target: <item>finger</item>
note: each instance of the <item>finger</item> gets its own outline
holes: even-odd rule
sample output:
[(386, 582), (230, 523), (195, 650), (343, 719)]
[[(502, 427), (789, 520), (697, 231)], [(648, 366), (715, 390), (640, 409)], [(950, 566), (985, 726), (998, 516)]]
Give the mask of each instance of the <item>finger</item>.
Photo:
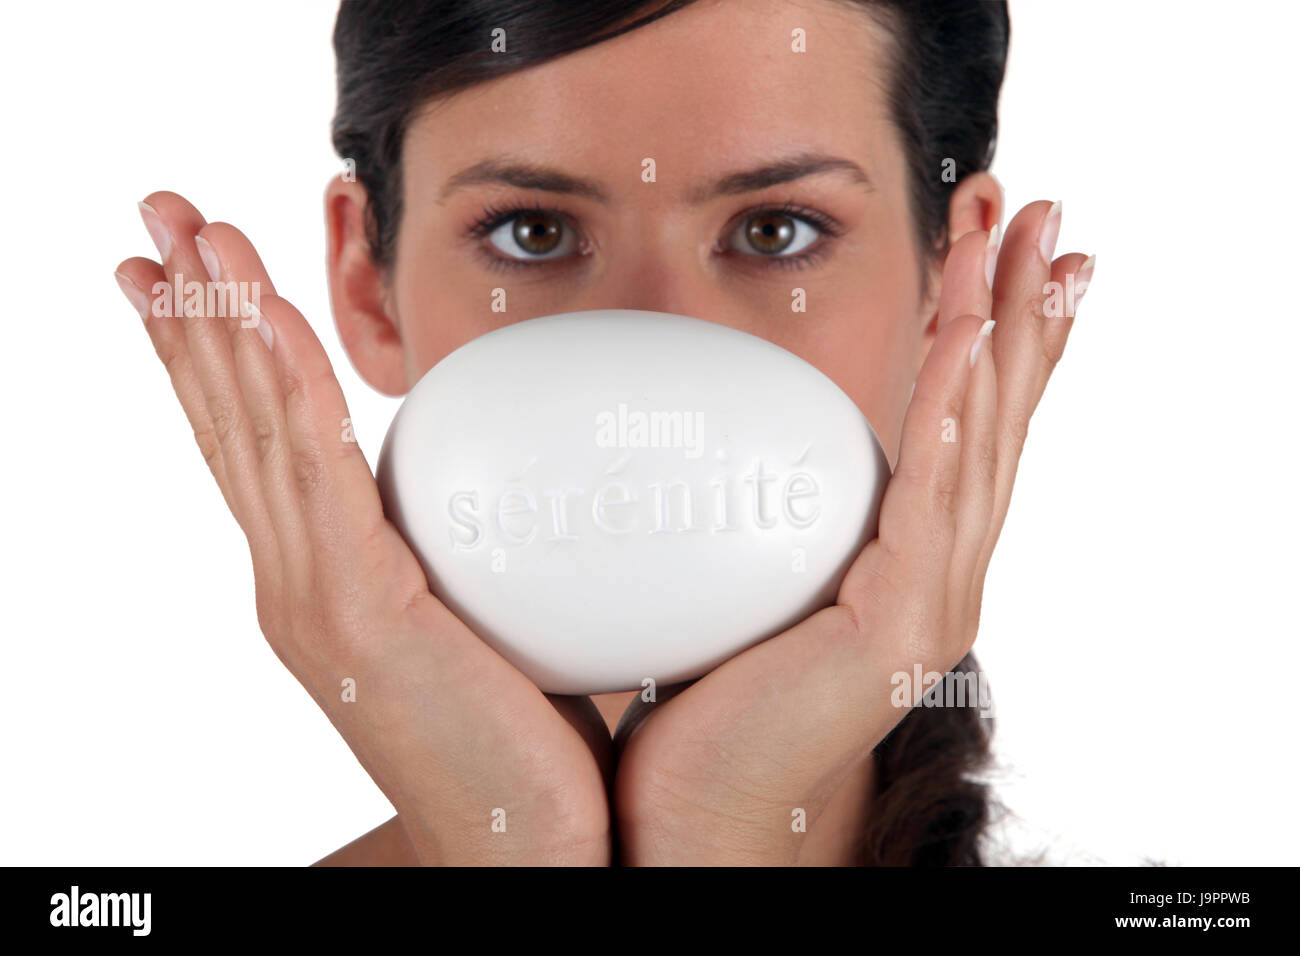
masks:
[(195, 375), (183, 329), (177, 320), (170, 316), (152, 316), (153, 290), (158, 283), (166, 281), (160, 264), (141, 257), (134, 257), (121, 262), (115, 274), (123, 293), (140, 314), (156, 353), (168, 374), (174, 391), (190, 425), (196, 443), (229, 508), (234, 514), (234, 506), (221, 455), (220, 445), (215, 436), (200, 385)]
[(963, 315), (977, 315), (991, 317), (992, 294), (991, 289), (993, 271), (998, 251), (999, 230), (996, 225), (991, 233), (976, 231), (965, 234), (952, 245), (944, 264), (937, 326), (941, 328), (957, 317)]
[(985, 339), (970, 372), (961, 425), (961, 456), (957, 511), (957, 529), (949, 575), (949, 611), (963, 621), (977, 621), (982, 590), (973, 586), (994, 514), (997, 468), (997, 376), (987, 336), (997, 334), (991, 323), (981, 330)]
[[(1003, 370), (998, 366), (999, 402), (998, 467), (992, 518), (977, 566), (976, 578), (980, 588), (1009, 508), (1010, 499), (1027, 435), (1030, 417), (1036, 410), (1052, 373), (1063, 354), (1074, 319), (1076, 305), (1091, 278), (1093, 260), (1078, 253), (1070, 253), (1055, 260), (1051, 267), (1049, 280), (1043, 284), (1042, 318), (1038, 341), (1039, 357), (1021, 372), (1027, 379), (1010, 399), (1002, 397)], [(997, 354), (995, 333), (995, 361)]]
[[(956, 431), (959, 453), (955, 538), (946, 571), (949, 613), (964, 621), (970, 598), (970, 584), (991, 520), (996, 458), (995, 430), (996, 414), (996, 381), (991, 356), (982, 354), (978, 362), (972, 363), (960, 424)], [(964, 235), (954, 243), (945, 262), (937, 325), (941, 329), (960, 315), (973, 315), (989, 320), (992, 312), (992, 284), (1000, 235), (997, 225), (991, 232), (975, 231)], [(974, 348), (985, 353), (994, 322), (985, 321)]]
[[(221, 452), (236, 517), (245, 533), (259, 578), (266, 581), (269, 574), (279, 575), (279, 550), (263, 498), (261, 480), (251, 429), (234, 366), (230, 329), (226, 318), (206, 315), (206, 294), (201, 304), (194, 301), (187, 290), (184, 300), (172, 304), (184, 329), (192, 361)], [(195, 208), (175, 193), (155, 192), (141, 204), (141, 215), (162, 256), (165, 275), (178, 276), (182, 288), (194, 281), (206, 293), (209, 278), (193, 238), (206, 223)], [(238, 316), (228, 320), (237, 327)]]
[(1040, 400), (1051, 374), (1063, 355), (1074, 320), (1076, 308), (1091, 279), (1096, 256), (1086, 257), (1080, 253), (1070, 253), (1055, 259), (1051, 269), (1051, 278), (1046, 290), (1047, 296), (1044, 306), (1042, 345), (1045, 359), (1040, 368), (1040, 376), (1034, 396), (1035, 409)]
[(313, 573), (309, 534), (292, 470), (292, 451), (289, 437), (284, 396), (268, 342), (269, 327), (259, 324), (257, 305), (264, 295), (274, 295), (269, 276), (251, 243), (237, 228), (223, 222), (205, 225), (194, 240), (210, 277), (230, 288), (226, 300), (248, 301), (254, 308), (231, 332), (235, 369), (253, 435), (264, 500), (278, 543), (286, 579), (303, 594), (310, 585)]
[(325, 350), (302, 314), (288, 300), (272, 295), (260, 301), (261, 318), (271, 339), (271, 351), (284, 400), (289, 447), (290, 469), (302, 506), (319, 586), (331, 593), (350, 593), (358, 587), (357, 557), (369, 543), (385, 538), (392, 527), (385, 519), (376, 481), (352, 432), (347, 404)]
[[(961, 445), (960, 434), (972, 349), (987, 320), (983, 315), (956, 316), (939, 331), (923, 365), (903, 425), (898, 464), (888, 484), (881, 505), (877, 540), (888, 555), (915, 574), (932, 575), (936, 569), (948, 570), (955, 529)], [(852, 587), (853, 567), (845, 581)]]
[[(257, 283), (260, 295), (276, 295), (276, 289), (266, 268), (256, 249), (248, 238), (236, 227), (228, 223), (219, 221), (209, 223), (201, 229), (202, 237), (218, 251), (220, 263), (237, 282)], [(242, 322), (243, 327), (250, 327), (247, 322)]]
[(1045, 362), (1044, 333), (1045, 286), (1049, 281), (1051, 256), (1060, 224), (1061, 205), (1040, 201), (1025, 206), (1009, 224), (1003, 242), (993, 289), (993, 317), (999, 323), (992, 342), (994, 362), (997, 369), (999, 433), (998, 446), (998, 502), (1009, 500), (1010, 486), (1037, 399)]

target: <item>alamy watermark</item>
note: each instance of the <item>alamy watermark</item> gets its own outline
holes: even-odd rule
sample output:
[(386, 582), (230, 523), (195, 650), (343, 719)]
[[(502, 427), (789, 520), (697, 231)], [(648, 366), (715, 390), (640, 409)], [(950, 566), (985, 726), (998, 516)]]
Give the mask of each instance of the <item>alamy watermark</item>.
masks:
[(77, 885), (72, 885), (69, 893), (56, 893), (51, 898), (50, 925), (57, 927), (130, 927), (134, 936), (148, 936), (151, 930), (151, 893), (82, 893)]
[(897, 671), (891, 678), (891, 703), (896, 707), (909, 709), (916, 706), (935, 707), (955, 707), (978, 706), (982, 718), (994, 717), (994, 706), (987, 678), (983, 671), (958, 672), (949, 671), (945, 675), (935, 671), (923, 672), (920, 663), (914, 665), (913, 672)]
[(675, 410), (633, 410), (625, 403), (619, 403), (615, 410), (602, 410), (595, 416), (595, 444), (601, 448), (684, 448), (687, 459), (699, 458), (703, 453), (704, 416), (702, 412)]
[(151, 290), (153, 297), (150, 314), (156, 318), (180, 316), (192, 318), (199, 317), (239, 317), (243, 328), (256, 327), (260, 321), (260, 282), (256, 281), (183, 281), (183, 275), (176, 272), (172, 282), (162, 281), (154, 283)]

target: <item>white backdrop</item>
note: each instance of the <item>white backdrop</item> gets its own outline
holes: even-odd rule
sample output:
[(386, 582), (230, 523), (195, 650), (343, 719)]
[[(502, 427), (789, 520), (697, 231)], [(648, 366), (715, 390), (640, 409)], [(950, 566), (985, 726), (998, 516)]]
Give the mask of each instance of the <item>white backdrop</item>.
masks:
[[(1015, 813), (1004, 834), (1017, 854), (1044, 848), (1055, 862), (1294, 863), (1295, 714), (1288, 677), (1297, 634), (1296, 393), (1300, 356), (1300, 307), (1288, 286), (1300, 248), (1294, 178), (1297, 7), (1265, 1), (1233, 4), (1106, 0), (1075, 4), (1012, 0), (1012, 44), (995, 166), (1011, 212), (1038, 198), (1064, 200), (1060, 248), (1097, 253), (1097, 270), (1064, 358), (1035, 417), (1007, 523), (989, 577), (977, 650), (997, 700), (998, 794)], [(0, 864), (307, 864), (385, 820), (393, 811), (315, 704), (274, 656), (257, 629), (248, 549), (205, 467), (147, 336), (111, 275), (121, 258), (155, 254), (134, 205), (153, 189), (172, 189), (250, 235), (283, 293), (314, 322), (348, 394), (358, 437), (372, 465), (397, 402), (375, 394), (353, 372), (332, 328), (324, 276), (323, 188), (340, 167), (331, 150), (333, 3), (223, 2), (7, 6), (0, 41), (5, 179), (1, 266), (6, 299), (3, 597), (0, 621)]]

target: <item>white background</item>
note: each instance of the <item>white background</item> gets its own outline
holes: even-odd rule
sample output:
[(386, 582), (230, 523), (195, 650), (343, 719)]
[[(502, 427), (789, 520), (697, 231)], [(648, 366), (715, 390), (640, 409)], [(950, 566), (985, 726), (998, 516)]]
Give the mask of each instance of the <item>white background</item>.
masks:
[[(999, 795), (1016, 814), (1006, 834), (1018, 854), (1044, 848), (1055, 862), (1294, 863), (1296, 724), (1292, 685), (1297, 569), (1296, 465), (1300, 311), (1290, 286), (1297, 258), (1295, 5), (1274, 3), (1012, 2), (1012, 44), (996, 163), (1011, 212), (1038, 198), (1064, 200), (1060, 249), (1097, 253), (1097, 272), (1066, 352), (1033, 423), (1011, 510), (989, 577), (977, 653), (991, 677), (998, 712)], [(121, 258), (154, 253), (134, 204), (156, 188), (180, 191), (207, 216), (237, 223), (257, 245), (278, 286), (315, 324), (349, 397), (357, 434), (372, 465), (397, 402), (374, 394), (353, 372), (332, 328), (324, 276), (323, 188), (340, 167), (327, 135), (334, 102), (331, 3), (163, 3), (10, 6), (0, 42), (5, 181), (0, 262), (5, 293), (3, 603), (0, 609), (0, 864), (308, 864), (388, 818), (393, 811), (322, 713), (270, 651), (256, 624), (248, 549), (203, 463), (148, 337), (111, 276)]]

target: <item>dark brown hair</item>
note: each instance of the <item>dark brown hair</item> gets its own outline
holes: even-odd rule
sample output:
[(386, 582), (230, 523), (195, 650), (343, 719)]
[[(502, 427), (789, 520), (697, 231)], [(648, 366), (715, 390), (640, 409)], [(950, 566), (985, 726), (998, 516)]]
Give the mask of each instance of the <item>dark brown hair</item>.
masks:
[[(982, 717), (972, 700), (965, 706), (915, 706), (875, 749), (876, 783), (868, 824), (856, 855), (860, 865), (984, 865), (982, 841), (995, 805), (988, 784), (977, 778), (990, 764), (994, 717)], [(978, 674), (978, 663), (971, 652), (952, 671), (956, 674)]]
[[(342, 0), (334, 30), (338, 100), (332, 128), (333, 144), (340, 157), (351, 160), (368, 197), (367, 230), (374, 261), (388, 271), (402, 212), (401, 146), (413, 114), (426, 102), (612, 38), (690, 5), (688, 0)], [(894, 39), (888, 100), (907, 161), (914, 237), (923, 265), (946, 253), (948, 207), (952, 191), (965, 176), (988, 168), (995, 150), (998, 102), (1011, 30), (1005, 0), (836, 0), (853, 4), (876, 18)], [(914, 707), (875, 749), (877, 783), (871, 816), (859, 850), (862, 864), (982, 865), (981, 838), (990, 819), (991, 802), (987, 785), (974, 779), (989, 763), (993, 723), (973, 706)], [(510, 39), (505, 52), (491, 52), (488, 40), (501, 27)], [(979, 671), (972, 653), (953, 669), (960, 674)]]

